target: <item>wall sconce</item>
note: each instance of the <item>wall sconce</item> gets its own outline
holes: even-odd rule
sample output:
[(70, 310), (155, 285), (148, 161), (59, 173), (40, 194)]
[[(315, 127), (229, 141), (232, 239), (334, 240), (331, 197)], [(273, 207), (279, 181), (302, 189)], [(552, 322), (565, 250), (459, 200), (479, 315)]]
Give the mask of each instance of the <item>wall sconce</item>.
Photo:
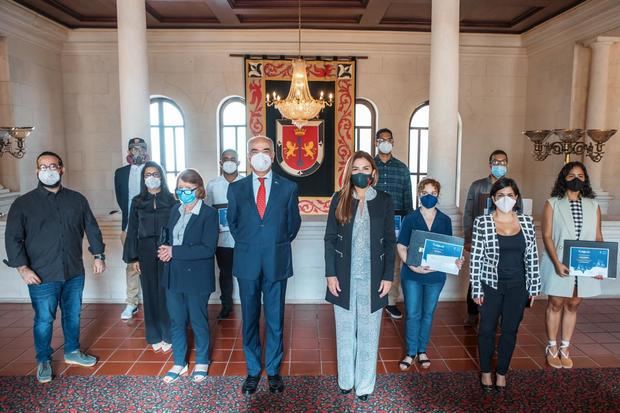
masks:
[[(550, 154), (559, 155), (564, 155), (564, 163), (570, 162), (570, 155), (585, 155), (595, 162), (600, 162), (604, 153), (604, 144), (618, 131), (614, 129), (590, 129), (586, 130), (578, 129), (556, 129), (552, 130), (530, 130), (521, 132), (534, 144), (533, 156), (536, 161), (544, 161)], [(556, 135), (560, 141), (546, 142), (552, 135)], [(582, 140), (587, 134), (594, 143), (587, 143)]]
[(4, 153), (8, 153), (18, 159), (22, 158), (25, 154), (25, 138), (36, 128), (32, 127), (0, 127), (0, 157), (2, 157)]

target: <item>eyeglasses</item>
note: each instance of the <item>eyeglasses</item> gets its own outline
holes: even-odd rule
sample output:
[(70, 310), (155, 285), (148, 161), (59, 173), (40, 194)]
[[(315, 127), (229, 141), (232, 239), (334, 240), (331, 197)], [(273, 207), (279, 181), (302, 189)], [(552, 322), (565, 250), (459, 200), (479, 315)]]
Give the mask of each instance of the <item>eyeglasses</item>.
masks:
[(145, 173), (144, 177), (147, 178), (152, 177), (156, 178), (160, 178), (161, 177), (160, 173), (156, 172), (152, 173)]
[(57, 171), (62, 167), (56, 164), (51, 164), (49, 165), (39, 165), (38, 169), (41, 171), (46, 171), (48, 170), (53, 171)]
[(508, 162), (505, 160), (493, 160), (491, 163), (492, 166), (506, 166)]
[(188, 196), (198, 189), (199, 188), (188, 189), (190, 188), (177, 188), (176, 191), (177, 196), (184, 195)]

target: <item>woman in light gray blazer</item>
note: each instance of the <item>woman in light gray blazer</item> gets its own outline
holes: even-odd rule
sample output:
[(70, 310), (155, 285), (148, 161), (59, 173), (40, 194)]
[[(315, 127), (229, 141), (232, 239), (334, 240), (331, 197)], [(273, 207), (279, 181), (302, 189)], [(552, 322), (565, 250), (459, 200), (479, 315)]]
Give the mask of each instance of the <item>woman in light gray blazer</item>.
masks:
[[(601, 295), (601, 275), (595, 278), (569, 276), (569, 269), (562, 263), (564, 240), (579, 240), (602, 241), (600, 209), (591, 186), (585, 166), (580, 162), (568, 162), (560, 171), (550, 198), (545, 204), (542, 223), (543, 239), (546, 251), (541, 262), (541, 274), (543, 285), (543, 292), (549, 297), (546, 313), (546, 328), (549, 341), (546, 350), (546, 358), (549, 365), (555, 368), (572, 368), (573, 362), (569, 356), (569, 344), (576, 325), (577, 310), (583, 298)], [(560, 324), (562, 328), (562, 341), (558, 349), (556, 340)]]

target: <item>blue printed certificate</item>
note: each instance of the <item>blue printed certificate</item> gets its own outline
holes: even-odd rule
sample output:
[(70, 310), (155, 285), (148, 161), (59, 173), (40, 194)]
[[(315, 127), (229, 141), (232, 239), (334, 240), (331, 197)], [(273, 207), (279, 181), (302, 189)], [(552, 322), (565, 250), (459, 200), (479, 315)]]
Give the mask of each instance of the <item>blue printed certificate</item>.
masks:
[(607, 278), (613, 279), (617, 278), (618, 242), (606, 242), (571, 240), (564, 240), (563, 264), (568, 267), (570, 276), (596, 277), (600, 276)]

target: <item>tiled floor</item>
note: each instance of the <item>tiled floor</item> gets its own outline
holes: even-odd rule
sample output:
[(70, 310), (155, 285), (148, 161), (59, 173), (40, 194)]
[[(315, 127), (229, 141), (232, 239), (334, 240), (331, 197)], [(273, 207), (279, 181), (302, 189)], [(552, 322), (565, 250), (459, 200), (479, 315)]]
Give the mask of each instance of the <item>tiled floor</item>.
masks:
[[(163, 375), (171, 365), (171, 354), (155, 353), (146, 346), (141, 312), (136, 319), (126, 322), (119, 320), (122, 305), (91, 304), (83, 306), (81, 346), (100, 360), (94, 368), (70, 367), (63, 362), (62, 335), (58, 318), (53, 339), (53, 366), (56, 375)], [(287, 305), (285, 324), (285, 357), (281, 373), (287, 375), (336, 375), (336, 358), (335, 331), (332, 305), (321, 305)], [(580, 310), (572, 353), (576, 367), (620, 367), (620, 299), (585, 300)], [(431, 371), (449, 371), (478, 370), (475, 330), (462, 326), (465, 307), (464, 303), (439, 303), (435, 317), (428, 354), (432, 361)], [(0, 375), (31, 375), (35, 365), (32, 332), (33, 313), (29, 304), (0, 304)], [(246, 375), (242, 348), (240, 311), (237, 305), (231, 319), (211, 323), (213, 349), (210, 375)], [(511, 367), (517, 369), (545, 369), (543, 352), (545, 340), (544, 319), (545, 302), (539, 301), (527, 312), (519, 333), (518, 342)], [(398, 361), (403, 355), (403, 320), (394, 321), (384, 316), (382, 327), (378, 365), (378, 373), (398, 372)], [(213, 321), (220, 307), (211, 305), (210, 316)], [(193, 362), (193, 351), (189, 358)]]

